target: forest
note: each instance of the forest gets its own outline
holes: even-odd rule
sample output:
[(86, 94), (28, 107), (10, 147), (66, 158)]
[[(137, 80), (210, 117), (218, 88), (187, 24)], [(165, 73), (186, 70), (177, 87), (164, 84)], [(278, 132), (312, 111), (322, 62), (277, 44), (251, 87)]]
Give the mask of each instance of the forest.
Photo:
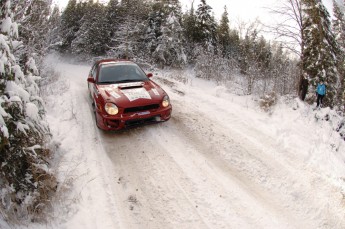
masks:
[[(91, 62), (98, 58), (108, 57), (130, 59), (140, 64), (162, 69), (193, 69), (197, 77), (214, 81), (221, 86), (233, 80), (235, 76), (240, 76), (242, 95), (251, 95), (262, 97), (269, 95), (273, 97), (288, 95), (302, 98), (300, 89), (302, 80), (307, 79), (309, 87), (305, 99), (311, 105), (315, 100), (315, 89), (319, 81), (323, 79), (328, 88), (324, 104), (340, 113), (344, 112), (345, 90), (345, 29), (344, 2), (333, 1), (333, 18), (320, 0), (284, 0), (280, 8), (270, 9), (273, 16), (290, 19), (290, 24), (262, 25), (257, 21), (238, 27), (231, 26), (226, 6), (219, 22), (215, 18), (212, 9), (205, 0), (196, 6), (192, 4), (187, 11), (183, 11), (178, 0), (110, 0), (106, 5), (92, 0), (85, 1), (69, 0), (67, 7), (62, 11), (49, 0), (1, 0), (0, 5), (0, 161), (0, 182), (1, 194), (0, 212), (4, 218), (21, 220), (24, 216), (34, 219), (41, 216), (58, 185), (53, 173), (49, 169), (55, 147), (51, 140), (51, 135), (45, 117), (44, 103), (40, 93), (40, 88), (49, 75), (42, 69), (42, 62), (49, 53), (56, 52), (61, 56), (72, 57), (77, 61)], [(276, 36), (277, 40), (267, 39), (262, 33), (263, 28)]]

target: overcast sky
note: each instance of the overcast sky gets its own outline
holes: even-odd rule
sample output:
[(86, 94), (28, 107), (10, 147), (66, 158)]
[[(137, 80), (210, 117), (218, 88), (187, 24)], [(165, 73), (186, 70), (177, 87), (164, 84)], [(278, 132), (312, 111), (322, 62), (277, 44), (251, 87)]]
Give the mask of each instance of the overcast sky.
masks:
[[(269, 10), (266, 8), (274, 8), (274, 6), (282, 2), (282, 0), (206, 0), (206, 3), (212, 7), (214, 13), (217, 20), (219, 20), (221, 16), (224, 11), (224, 7), (226, 4), (229, 15), (229, 19), (232, 25), (237, 23), (238, 21), (251, 22), (257, 18), (266, 23), (270, 22), (272, 15), (269, 14)], [(183, 10), (190, 9), (191, 4), (193, 0), (180, 0)], [(69, 0), (53, 0), (60, 5), (60, 8), (64, 8), (67, 4)], [(323, 0), (326, 7), (331, 11), (332, 7), (332, 0)], [(196, 9), (201, 0), (194, 0), (194, 8)], [(100, 2), (107, 2), (107, 0), (100, 0)]]

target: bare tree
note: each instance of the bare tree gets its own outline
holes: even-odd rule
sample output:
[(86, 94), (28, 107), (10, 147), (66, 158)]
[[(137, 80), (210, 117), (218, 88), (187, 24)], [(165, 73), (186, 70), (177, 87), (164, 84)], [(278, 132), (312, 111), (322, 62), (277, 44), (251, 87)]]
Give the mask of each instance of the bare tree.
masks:
[(297, 55), (302, 59), (303, 47), (304, 47), (303, 40), (303, 28), (302, 1), (300, 0), (285, 0), (281, 5), (274, 9), (270, 9), (271, 13), (278, 15), (279, 20), (276, 24), (272, 25), (266, 25), (270, 32), (275, 36), (276, 40), (281, 41), (284, 47)]
[[(281, 5), (274, 9), (270, 9), (271, 13), (276, 14), (280, 20), (275, 24), (270, 26), (266, 25), (266, 28), (275, 36), (276, 40), (281, 42), (282, 46), (286, 49), (290, 51), (298, 56), (300, 61), (299, 64), (300, 73), (300, 78), (297, 86), (296, 84), (296, 89), (302, 88), (301, 87), (304, 78), (303, 69), (303, 64), (304, 60), (303, 56), (304, 46), (304, 39), (303, 34), (304, 26), (302, 4), (302, 0), (284, 0)], [(295, 90), (298, 92), (299, 94), (299, 90)]]

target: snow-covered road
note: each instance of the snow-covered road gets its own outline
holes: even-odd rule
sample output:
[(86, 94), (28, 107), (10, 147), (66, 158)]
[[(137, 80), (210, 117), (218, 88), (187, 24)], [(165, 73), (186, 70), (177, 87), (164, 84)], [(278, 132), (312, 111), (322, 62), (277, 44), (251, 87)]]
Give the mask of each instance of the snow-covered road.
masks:
[[(345, 170), (343, 162), (329, 152), (325, 152), (325, 160), (317, 149), (324, 145), (313, 145), (317, 139), (311, 133), (315, 132), (313, 124), (296, 116), (296, 111), (290, 110), (290, 115), (285, 114), (286, 110), (271, 116), (258, 110), (250, 97), (241, 97), (229, 94), (225, 88), (192, 79), (184, 84), (164, 76), (157, 76), (152, 79), (161, 84), (171, 97), (173, 108), (173, 116), (168, 122), (155, 125), (146, 126), (118, 133), (109, 133), (101, 131), (96, 128), (87, 91), (86, 79), (90, 66), (59, 64), (55, 67), (62, 75), (51, 86), (47, 100), (48, 108), (48, 120), (56, 140), (61, 142), (61, 149), (65, 152), (61, 166), (61, 179), (65, 181), (71, 178), (73, 190), (63, 205), (65, 210), (57, 210), (54, 214), (57, 218), (55, 227), (76, 229), (139, 228), (316, 228), (345, 228), (345, 204), (342, 192), (343, 183), (337, 184), (335, 182)], [(320, 166), (316, 162), (321, 161), (331, 166)], [(344, 150), (344, 144), (339, 141), (337, 147)]]

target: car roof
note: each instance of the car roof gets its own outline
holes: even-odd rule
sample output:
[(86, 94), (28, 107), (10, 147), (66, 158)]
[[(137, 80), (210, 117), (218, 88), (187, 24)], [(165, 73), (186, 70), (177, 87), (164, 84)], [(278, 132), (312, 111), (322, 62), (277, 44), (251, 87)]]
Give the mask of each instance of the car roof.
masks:
[(135, 63), (133, 62), (128, 60), (122, 59), (103, 59), (96, 61), (97, 64), (101, 64), (116, 63)]

